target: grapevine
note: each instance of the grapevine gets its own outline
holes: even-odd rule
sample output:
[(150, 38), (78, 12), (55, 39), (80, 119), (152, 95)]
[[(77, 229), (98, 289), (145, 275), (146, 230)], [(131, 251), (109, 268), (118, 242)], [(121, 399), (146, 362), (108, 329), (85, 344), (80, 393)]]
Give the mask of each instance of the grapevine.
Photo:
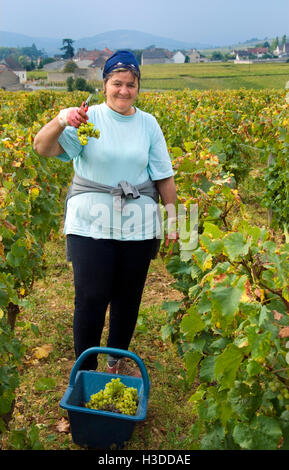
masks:
[(82, 146), (87, 145), (88, 141), (88, 137), (93, 137), (98, 139), (100, 136), (100, 132), (98, 129), (94, 129), (94, 127), (93, 123), (89, 122), (85, 123), (87, 124), (82, 123), (79, 127), (77, 131), (77, 134), (79, 139)]
[(130, 415), (135, 415), (137, 408), (138, 402), (138, 398), (137, 389), (130, 387), (125, 386), (120, 380), (120, 378), (113, 379), (105, 385), (105, 389), (98, 392), (90, 397), (90, 401), (85, 404), (85, 407), (97, 410), (110, 411)]
[[(285, 91), (268, 90), (188, 91), (157, 93), (143, 93), (138, 97), (140, 109), (155, 115), (164, 133), (174, 167), (179, 201), (189, 209), (190, 204), (198, 204), (199, 245), (193, 250), (164, 247), (168, 269), (177, 281), (177, 287), (184, 295), (184, 301), (167, 303), (168, 320), (162, 332), (163, 340), (171, 339), (177, 345), (187, 370), (188, 383), (198, 380), (198, 386), (190, 400), (193, 406), (194, 422), (190, 437), (192, 444), (204, 449), (289, 449), (289, 381), (288, 376), (289, 354), (289, 245), (288, 226), (282, 235), (283, 225), (288, 223), (288, 104), (285, 100)], [(47, 91), (14, 93), (0, 90), (0, 319), (1, 327), (0, 342), (3, 350), (0, 374), (8, 378), (0, 391), (0, 434), (5, 427), (3, 416), (11, 411), (19, 378), (16, 372), (25, 350), (19, 341), (14, 342), (12, 313), (25, 309), (24, 297), (29, 294), (35, 281), (45, 275), (46, 263), (44, 245), (53, 233), (57, 234), (60, 226), (62, 189), (71, 176), (72, 168), (59, 160), (40, 157), (32, 150), (33, 139), (37, 132), (63, 108), (71, 106), (71, 94)], [(84, 406), (134, 415), (129, 404), (138, 394), (117, 381), (113, 386), (114, 399), (109, 403), (109, 394), (103, 389)], [(264, 209), (273, 208), (274, 225), (270, 231), (250, 224), (247, 211), (255, 190), (259, 195), (257, 200)], [(77, 129), (85, 146), (89, 137), (99, 138), (99, 133), (91, 123)], [(85, 94), (74, 92), (75, 103), (85, 100)], [(270, 154), (274, 157), (268, 169), (267, 164)], [(122, 390), (122, 398), (115, 402), (116, 396)]]

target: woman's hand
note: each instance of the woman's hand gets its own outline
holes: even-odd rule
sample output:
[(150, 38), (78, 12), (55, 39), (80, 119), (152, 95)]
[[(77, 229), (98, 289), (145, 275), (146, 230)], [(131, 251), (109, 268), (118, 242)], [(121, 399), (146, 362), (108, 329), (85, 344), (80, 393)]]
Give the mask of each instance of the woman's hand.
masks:
[(176, 217), (169, 217), (168, 220), (168, 232), (166, 236), (166, 239), (165, 246), (168, 246), (170, 241), (171, 239), (173, 243), (176, 243), (179, 238), (179, 234), (176, 228), (176, 224), (177, 220)]
[(58, 120), (60, 124), (62, 127), (66, 127), (68, 125), (77, 128), (83, 123), (87, 124), (86, 123), (88, 119), (88, 117), (86, 113), (82, 107), (79, 108), (75, 107), (70, 107), (72, 108), (67, 108), (60, 111), (58, 115)]

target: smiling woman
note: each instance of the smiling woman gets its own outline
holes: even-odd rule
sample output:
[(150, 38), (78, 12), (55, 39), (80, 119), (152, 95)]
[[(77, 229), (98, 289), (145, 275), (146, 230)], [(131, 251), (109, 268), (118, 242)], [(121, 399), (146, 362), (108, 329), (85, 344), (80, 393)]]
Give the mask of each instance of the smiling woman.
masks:
[[(110, 303), (110, 319), (107, 347), (127, 350), (135, 328), (143, 290), (150, 262), (156, 255), (162, 233), (159, 206), (159, 195), (171, 220), (175, 215), (176, 193), (172, 166), (166, 143), (159, 124), (153, 116), (133, 106), (138, 95), (140, 76), (139, 66), (133, 54), (127, 51), (118, 51), (106, 61), (103, 73), (106, 101), (99, 105), (90, 106), (86, 112), (84, 108), (70, 108), (60, 111), (60, 115), (44, 126), (34, 139), (35, 150), (45, 156), (55, 156), (66, 162), (73, 161), (75, 173), (67, 200), (64, 230), (67, 240), (68, 254), (73, 266), (75, 291), (74, 336), (76, 357), (90, 347), (99, 346), (107, 308)], [(91, 138), (82, 146), (77, 136), (77, 127), (88, 120), (101, 133), (98, 139)], [(111, 373), (119, 373), (140, 376), (139, 371), (129, 370), (123, 359), (116, 356), (108, 358), (107, 370)], [(90, 356), (81, 367), (91, 369), (97, 368), (97, 357)], [(170, 238), (178, 237), (176, 233), (171, 231)]]
[(117, 71), (116, 71), (109, 74), (104, 81), (104, 93), (106, 98), (106, 102), (109, 107), (115, 111), (124, 115), (129, 115), (135, 113), (135, 109), (133, 105), (138, 94), (139, 84), (139, 80), (137, 75), (132, 71), (122, 69)]

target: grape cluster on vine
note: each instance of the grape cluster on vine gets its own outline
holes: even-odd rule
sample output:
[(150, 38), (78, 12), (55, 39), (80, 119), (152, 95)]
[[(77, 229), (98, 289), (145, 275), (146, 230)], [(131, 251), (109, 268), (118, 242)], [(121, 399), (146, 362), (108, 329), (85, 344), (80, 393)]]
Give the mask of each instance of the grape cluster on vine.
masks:
[(94, 127), (93, 123), (89, 122), (85, 123), (87, 124), (83, 123), (78, 127), (77, 134), (80, 142), (82, 146), (86, 145), (88, 142), (88, 137), (94, 137), (98, 139), (100, 136), (100, 132), (98, 129), (94, 129)]
[(120, 381), (120, 378), (116, 378), (107, 383), (104, 389), (95, 394), (91, 395), (90, 401), (85, 404), (85, 407), (97, 410), (110, 411), (130, 415), (135, 415), (137, 410), (138, 402), (138, 398), (137, 389), (132, 387), (128, 387)]
[(287, 386), (283, 384), (277, 379), (276, 379), (269, 382), (269, 386), (272, 392), (273, 392), (278, 395), (277, 396), (278, 400), (283, 402), (285, 405), (286, 410), (289, 410), (289, 393), (288, 386)]

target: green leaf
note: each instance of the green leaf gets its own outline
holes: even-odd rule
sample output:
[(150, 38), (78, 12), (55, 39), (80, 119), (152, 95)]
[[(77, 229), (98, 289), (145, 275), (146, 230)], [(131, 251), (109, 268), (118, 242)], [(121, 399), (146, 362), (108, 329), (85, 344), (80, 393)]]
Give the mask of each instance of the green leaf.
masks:
[(241, 382), (236, 382), (235, 387), (228, 392), (228, 400), (231, 405), (234, 412), (244, 420), (248, 420), (249, 421), (255, 416), (256, 412), (260, 406), (262, 401), (262, 394), (259, 388), (250, 387), (246, 384)]
[(277, 420), (271, 417), (265, 416), (255, 416), (251, 423), (241, 424), (236, 425), (233, 431), (233, 439), (242, 449), (253, 450), (274, 450), (278, 448), (282, 435), (282, 431)]
[(224, 237), (223, 241), (224, 243), (224, 249), (226, 253), (232, 261), (236, 260), (239, 256), (244, 256), (249, 253), (248, 252), (251, 243), (250, 239), (247, 243), (244, 238), (243, 234), (238, 232), (232, 232)]
[(192, 342), (197, 332), (204, 330), (206, 326), (197, 310), (196, 306), (191, 306), (187, 313), (182, 319), (180, 326), (181, 332), (183, 332), (186, 337), (187, 341), (188, 340)]
[(195, 402), (199, 402), (199, 401), (203, 400), (203, 396), (205, 395), (206, 391), (202, 389), (199, 388), (193, 395), (192, 394), (188, 401), (191, 403)]
[(221, 231), (218, 226), (212, 223), (208, 222), (204, 222), (204, 234), (212, 235), (210, 236), (214, 239), (218, 239), (223, 237), (224, 236), (224, 232)]
[(257, 375), (262, 372), (263, 368), (262, 368), (261, 364), (253, 360), (249, 362), (246, 368), (247, 371), (249, 376), (252, 376), (250, 377)]
[(220, 381), (223, 388), (230, 388), (233, 386), (238, 370), (243, 358), (243, 351), (233, 344), (229, 344), (226, 348), (215, 360), (215, 374), (216, 378)]
[(245, 328), (251, 350), (251, 355), (252, 359), (258, 361), (266, 359), (267, 356), (271, 348), (271, 332), (269, 331), (262, 333), (259, 332), (259, 329), (251, 325)]
[(165, 341), (169, 338), (170, 338), (172, 334), (173, 334), (175, 330), (173, 326), (169, 324), (168, 324), (161, 326), (161, 332), (162, 340)]
[(199, 236), (200, 243), (204, 249), (206, 249), (209, 253), (214, 255), (222, 253), (223, 249), (223, 240), (212, 240), (208, 235), (204, 234), (203, 234)]
[(177, 312), (179, 309), (182, 303), (182, 301), (171, 301), (167, 302), (163, 302), (162, 307), (162, 309), (166, 310), (170, 316)]
[(210, 218), (217, 219), (219, 219), (219, 217), (222, 213), (222, 210), (216, 206), (210, 206), (209, 209), (209, 214)]
[(197, 367), (202, 357), (202, 354), (196, 351), (187, 351), (184, 356), (184, 361), (187, 371), (187, 377), (189, 382), (192, 383), (195, 379), (198, 369)]
[(212, 302), (213, 308), (224, 316), (232, 318), (237, 311), (238, 311), (240, 299), (245, 289), (246, 276), (242, 276), (237, 282), (236, 286), (221, 286), (214, 288), (211, 292)]
[(215, 378), (215, 357), (213, 356), (208, 356), (201, 362), (200, 373), (200, 380), (207, 382), (212, 382)]
[(211, 425), (206, 435), (201, 441), (201, 450), (220, 450), (224, 449), (225, 434), (225, 430), (223, 426), (219, 423), (217, 422), (212, 427)]
[(206, 252), (201, 248), (196, 249), (198, 250), (194, 250), (194, 251), (192, 254), (194, 260), (198, 266), (203, 272), (207, 270), (207, 269), (211, 269), (212, 265), (212, 255)]

